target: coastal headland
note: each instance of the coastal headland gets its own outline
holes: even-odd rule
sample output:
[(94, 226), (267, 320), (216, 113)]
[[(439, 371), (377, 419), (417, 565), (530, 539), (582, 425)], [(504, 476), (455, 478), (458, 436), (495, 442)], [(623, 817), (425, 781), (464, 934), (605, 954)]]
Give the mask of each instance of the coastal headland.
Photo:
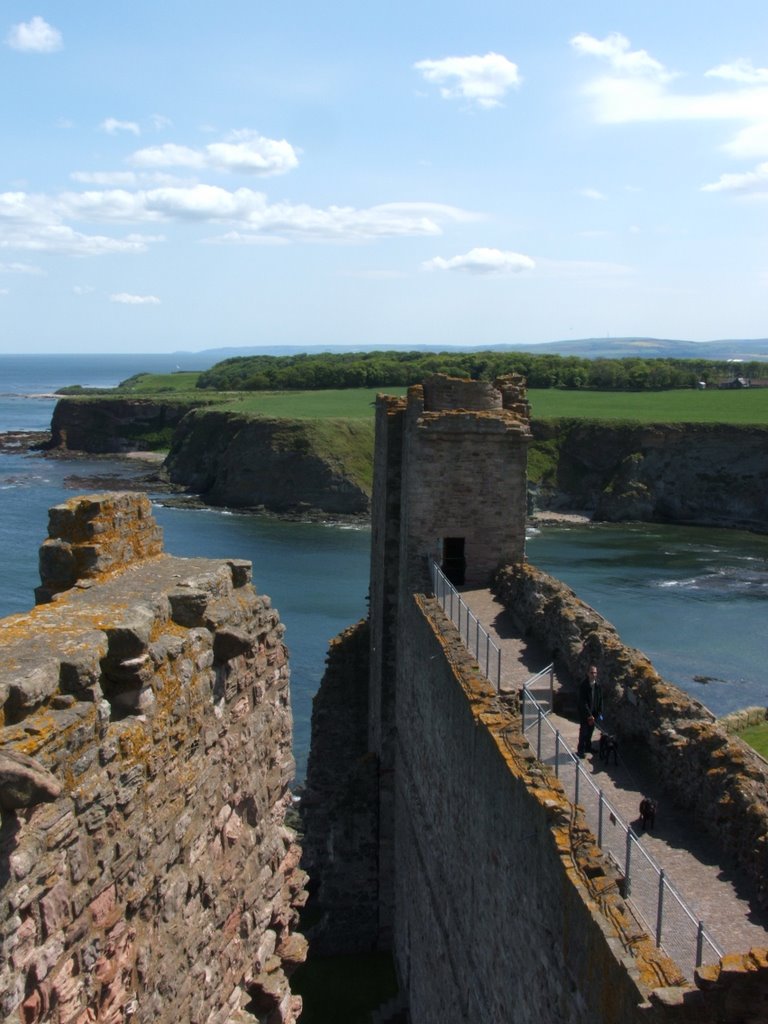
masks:
[[(269, 416), (161, 398), (62, 397), (55, 408), (48, 450), (54, 453), (125, 454), (137, 451), (163, 451), (161, 475), (153, 474), (150, 482), (189, 492), (207, 504), (240, 509), (257, 509), (279, 514), (320, 516), (369, 515), (373, 469), (373, 422), (362, 418)], [(768, 427), (760, 424), (708, 423), (645, 423), (579, 419), (544, 418), (531, 421), (533, 439), (529, 450), (528, 513), (580, 512), (597, 521), (658, 521), (768, 531)]]

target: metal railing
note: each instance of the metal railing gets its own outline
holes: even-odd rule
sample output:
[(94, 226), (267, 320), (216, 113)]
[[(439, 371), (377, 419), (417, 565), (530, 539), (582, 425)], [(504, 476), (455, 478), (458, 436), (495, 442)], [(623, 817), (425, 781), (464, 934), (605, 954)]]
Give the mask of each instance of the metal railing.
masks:
[(702, 964), (718, 962), (723, 952), (698, 918), (694, 915), (662, 869), (643, 846), (640, 838), (607, 799), (549, 719), (549, 713), (530, 692), (530, 686), (540, 678), (541, 673), (523, 686), (521, 711), (523, 732), (527, 735), (539, 761), (551, 768), (561, 783), (569, 800), (581, 806), (602, 850), (613, 860), (622, 875), (622, 894), (657, 943), (685, 971)]
[[(615, 864), (622, 876), (622, 894), (656, 942), (684, 971), (720, 960), (723, 952), (642, 844), (639, 837), (595, 784), (549, 719), (553, 707), (554, 667), (549, 665), (527, 681), (521, 692), (522, 727), (540, 762), (550, 767), (559, 779), (569, 800), (581, 806), (600, 847)], [(501, 685), (501, 651), (434, 560), (431, 564), (433, 593), (446, 614), (457, 628), (467, 648), (476, 658), (481, 669), (498, 693)], [(539, 692), (538, 700), (533, 691)]]
[(448, 617), (457, 628), (468, 650), (474, 655), (486, 677), (495, 687), (496, 691), (500, 691), (501, 675), (501, 653), (499, 648), (494, 642), (453, 585), (447, 578), (438, 565), (433, 561), (431, 567), (433, 593)]

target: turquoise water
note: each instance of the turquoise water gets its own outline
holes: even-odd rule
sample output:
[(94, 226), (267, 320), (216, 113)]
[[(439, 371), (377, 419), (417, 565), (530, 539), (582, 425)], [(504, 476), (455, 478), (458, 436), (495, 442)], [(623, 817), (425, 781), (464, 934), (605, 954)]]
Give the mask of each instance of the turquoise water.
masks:
[(768, 537), (737, 531), (654, 525), (601, 524), (575, 527), (548, 526), (528, 537), (528, 560), (569, 584), (580, 597), (614, 624), (625, 642), (645, 652), (662, 675), (696, 697), (719, 715), (750, 704), (768, 705), (768, 680), (765, 669), (766, 625), (768, 618)]
[[(750, 704), (768, 704), (764, 659), (768, 589), (768, 538), (739, 532), (671, 527), (598, 525), (594, 526), (548, 526), (528, 535), (528, 560), (570, 584), (580, 597), (615, 624), (625, 641), (643, 650), (663, 675), (697, 697), (719, 714)], [(366, 613), (370, 535), (367, 529), (290, 523), (214, 510), (193, 511), (164, 508), (161, 497), (154, 508), (165, 533), (166, 549), (173, 554), (247, 558), (253, 561), (256, 589), (271, 596), (286, 625), (291, 662), (296, 754), (299, 778), (303, 777), (308, 749), (312, 697), (321, 679), (329, 639)], [(141, 467), (95, 460), (63, 462), (18, 454), (0, 454), (0, 545), (4, 570), (0, 575), (0, 616), (27, 609), (33, 602), (33, 589), (37, 583), (37, 550), (46, 533), (48, 507), (89, 488), (82, 481), (90, 475), (141, 473)], [(77, 357), (0, 358), (0, 430), (47, 428), (54, 401), (28, 397), (68, 383), (110, 386), (142, 369), (175, 368), (140, 355), (95, 360)]]
[[(240, 557), (253, 561), (256, 590), (270, 595), (285, 625), (290, 654), (295, 746), (298, 777), (303, 778), (309, 746), (311, 701), (322, 676), (329, 640), (367, 613), (370, 532), (367, 527), (355, 529), (342, 525), (297, 524), (215, 510), (182, 510), (163, 507), (160, 499), (155, 501), (155, 516), (163, 527), (166, 551), (179, 556)], [(24, 610), (34, 604), (33, 589), (39, 582), (36, 553), (47, 533), (47, 508), (94, 487), (83, 486), (83, 478), (116, 474), (129, 477), (145, 471), (144, 467), (102, 460), (57, 461), (36, 455), (0, 454), (0, 547), (4, 570), (0, 575), (0, 617)], [(0, 357), (0, 431), (47, 429), (55, 400), (28, 397), (50, 392), (68, 383), (110, 387), (143, 368), (161, 371), (174, 369), (172, 358), (139, 356), (96, 359), (81, 357)]]

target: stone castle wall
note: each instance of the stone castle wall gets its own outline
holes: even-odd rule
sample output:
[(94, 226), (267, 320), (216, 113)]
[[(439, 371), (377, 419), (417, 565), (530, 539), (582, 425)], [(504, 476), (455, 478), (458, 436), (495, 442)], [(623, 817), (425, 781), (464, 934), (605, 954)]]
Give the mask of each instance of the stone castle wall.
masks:
[[(258, 596), (250, 581), (250, 562), (175, 558), (157, 553), (157, 532), (145, 497), (99, 495), (71, 501), (51, 513), (52, 534), (67, 523), (57, 556), (44, 544), (43, 566), (55, 565), (56, 588), (44, 579), (47, 603), (0, 621), (0, 1018), (28, 1024), (106, 1022), (288, 1022), (296, 1019), (301, 1002), (291, 995), (286, 975), (305, 955), (305, 941), (295, 930), (306, 877), (298, 867), (300, 851), (284, 820), (293, 770), (288, 668), (282, 625), (267, 596)], [(93, 571), (64, 591), (58, 568), (83, 556)]]
[(378, 824), (379, 812), (379, 759), (371, 753), (367, 742), (369, 642), (368, 622), (363, 621), (345, 631), (331, 642), (325, 674), (313, 703), (312, 722), (312, 743), (301, 807), (305, 834), (302, 863), (309, 875), (314, 923), (308, 933), (313, 955), (336, 954), (374, 950), (378, 946), (380, 913)]
[[(528, 417), (503, 407), (501, 388), (478, 381), (457, 381), (437, 375), (420, 386), (410, 388), (403, 412), (402, 478), (400, 575), (401, 595), (419, 588), (424, 580), (425, 556), (442, 562), (444, 538), (457, 537), (463, 540), (467, 583), (488, 584), (497, 566), (523, 558), (525, 538), (526, 480), (527, 445), (531, 438)], [(491, 408), (490, 392), (499, 404)]]
[[(530, 631), (547, 645), (564, 671), (576, 676), (594, 659), (616, 683), (608, 702), (622, 728), (665, 749), (666, 763), (702, 801), (715, 800), (717, 828), (752, 864), (756, 888), (763, 886), (766, 798), (761, 768), (720, 730), (702, 706), (662, 683), (642, 656), (623, 647), (613, 628), (554, 581), (523, 564), (525, 450), (529, 439), (524, 391), (516, 380), (488, 385), (436, 380), (410, 390), (406, 402), (381, 396), (378, 402), (371, 583), (370, 671), (366, 701), (358, 634), (340, 637), (332, 674), (321, 685), (312, 742), (355, 751), (358, 772), (366, 764), (365, 788), (342, 754), (308, 777), (313, 803), (333, 808), (332, 830), (306, 822), (319, 878), (325, 870), (333, 881), (335, 899), (325, 904), (325, 936), (332, 950), (335, 922), (354, 914), (357, 889), (345, 895), (344, 874), (360, 883), (362, 860), (379, 902), (378, 937), (371, 927), (357, 935), (359, 949), (391, 944), (404, 999), (415, 1024), (456, 1024), (467, 1021), (656, 1024), (727, 1024), (767, 1017), (768, 957), (763, 949), (726, 957), (720, 965), (700, 969), (690, 985), (630, 914), (620, 895), (620, 879), (552, 773), (537, 761), (521, 733), (516, 698), (495, 696), (457, 632), (425, 591), (427, 556), (439, 558), (443, 538), (464, 538), (468, 581), (484, 582), (504, 559), (515, 563), (498, 577), (499, 593), (516, 616), (522, 636)], [(347, 848), (323, 840), (344, 835)]]
[(724, 1024), (763, 1019), (768, 1001), (768, 956), (764, 949), (726, 957), (720, 965), (699, 969), (693, 985), (684, 982), (676, 965), (667, 959), (629, 912), (619, 892), (619, 879), (612, 862), (600, 852), (580, 810), (569, 803), (555, 774), (538, 762), (521, 732), (516, 699), (497, 697), (436, 601), (416, 594), (405, 616), (400, 648), (404, 681), (397, 699), (398, 752), (395, 813), (396, 886), (394, 955), (412, 1020), (424, 1024), (471, 1021), (627, 1024)]
[(583, 602), (563, 583), (525, 563), (503, 569), (496, 581), (497, 594), (516, 620), (522, 632), (533, 634), (550, 652), (566, 677), (581, 679), (590, 663), (597, 664), (601, 679), (610, 680), (604, 688), (606, 721), (619, 737), (639, 738), (650, 753), (671, 799), (696, 811), (698, 819), (719, 843), (725, 855), (734, 856), (752, 882), (757, 903), (768, 908), (768, 766), (728, 733), (702, 704), (660, 678), (645, 655), (623, 644), (613, 626)]
[(397, 712), (395, 957), (413, 1021), (426, 1024), (466, 1021), (578, 1024), (597, 1021), (629, 1024), (654, 1018), (648, 1006), (654, 988), (683, 983), (677, 967), (662, 955), (630, 916), (619, 893), (618, 875), (599, 850), (581, 815), (568, 802), (558, 781), (537, 763), (522, 734), (514, 700), (497, 697), (436, 602), (418, 595), (411, 603), (400, 647), (405, 685), (398, 692)]

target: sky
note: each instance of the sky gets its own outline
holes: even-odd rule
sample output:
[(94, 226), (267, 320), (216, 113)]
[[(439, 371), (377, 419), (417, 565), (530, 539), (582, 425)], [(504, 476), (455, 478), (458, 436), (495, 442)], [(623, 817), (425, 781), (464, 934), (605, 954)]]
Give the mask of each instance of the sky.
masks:
[(465, 2), (313, 3), (308, 0), (54, 1), (39, 5), (7, 1), (0, 6), (0, 88), (3, 98), (0, 155), (0, 352), (157, 352), (254, 345), (483, 345), (629, 336), (706, 340), (768, 337), (768, 5), (765, 0), (630, 2)]

